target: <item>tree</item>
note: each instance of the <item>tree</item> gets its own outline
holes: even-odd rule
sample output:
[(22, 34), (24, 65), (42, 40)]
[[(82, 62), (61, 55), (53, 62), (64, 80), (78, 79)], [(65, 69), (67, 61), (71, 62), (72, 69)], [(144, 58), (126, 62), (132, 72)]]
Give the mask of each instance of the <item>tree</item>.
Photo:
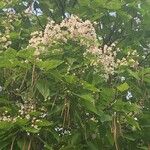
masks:
[(150, 3), (148, 0), (126, 0), (122, 1), (118, 0), (59, 0), (40, 0), (36, 1), (28, 0), (24, 1), (18, 0), (6, 1), (2, 0), (0, 3), (0, 100), (0, 149), (5, 150), (9, 149), (22, 150), (76, 149), (104, 150), (117, 149), (149, 149), (149, 141), (150, 137), (149, 130), (149, 106), (150, 94), (149, 90), (150, 86), (150, 55), (149, 47)]

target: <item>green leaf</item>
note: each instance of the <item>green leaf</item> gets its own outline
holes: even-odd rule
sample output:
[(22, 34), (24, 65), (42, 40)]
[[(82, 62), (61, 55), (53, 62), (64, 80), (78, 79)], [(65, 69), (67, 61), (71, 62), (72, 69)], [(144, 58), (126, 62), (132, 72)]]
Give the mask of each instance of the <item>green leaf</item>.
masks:
[(139, 147), (141, 146), (136, 147), (142, 150), (148, 150), (150, 149), (146, 146), (143, 146)]
[(13, 68), (17, 66), (20, 62), (16, 59), (4, 59), (0, 57), (0, 68)]
[(126, 116), (127, 122), (131, 125), (135, 127), (140, 130), (140, 127), (137, 121), (133, 118), (132, 117)]
[(118, 111), (126, 113), (132, 112), (132, 111), (136, 113), (140, 113), (140, 106), (136, 104), (122, 101), (123, 100), (117, 100), (113, 107), (116, 111)]
[(20, 126), (21, 127), (26, 126), (28, 124), (28, 120), (26, 119), (17, 119), (16, 123), (15, 124)]
[(81, 82), (83, 86), (83, 88), (87, 89), (94, 92), (100, 92), (100, 90), (98, 89), (93, 85), (85, 81), (81, 81)]
[(23, 131), (24, 130), (27, 132), (35, 134), (35, 133), (39, 133), (40, 129), (36, 129), (32, 127), (23, 127)]
[(96, 113), (94, 114), (98, 114), (97, 111), (96, 107), (95, 106), (94, 101), (95, 101), (92, 95), (90, 94), (80, 94), (82, 95), (76, 94), (75, 93), (73, 94), (77, 96), (82, 99), (79, 101), (87, 110), (91, 110), (89, 111)]
[(77, 83), (79, 79), (75, 76), (73, 75), (66, 75), (62, 76), (64, 77), (67, 83), (73, 84)]
[(94, 104), (94, 100), (95, 101), (92, 95), (90, 94), (83, 94), (81, 95), (75, 94), (81, 98)]
[(39, 92), (43, 95), (44, 99), (47, 99), (50, 94), (49, 86), (48, 81), (43, 80), (39, 80), (36, 85), (37, 88)]
[(20, 33), (15, 32), (11, 32), (10, 34), (10, 38), (13, 40), (19, 39), (20, 37)]
[(77, 60), (74, 58), (67, 58), (68, 63), (71, 65)]
[(120, 0), (111, 0), (106, 2), (104, 7), (108, 8), (106, 9), (111, 9), (115, 10), (120, 9), (123, 4)]
[(112, 121), (112, 117), (110, 115), (106, 114), (104, 112), (100, 114), (100, 119), (102, 122), (111, 121)]
[(149, 84), (150, 84), (150, 77), (148, 78), (145, 77), (143, 80)]
[(131, 73), (129, 74), (135, 78), (135, 79), (140, 80), (140, 79), (137, 72), (133, 72), (133, 71), (128, 69), (128, 72)]
[(98, 150), (100, 148), (97, 148), (97, 147), (94, 143), (90, 142), (86, 143), (88, 144), (88, 148), (91, 150)]
[(117, 87), (118, 90), (122, 92), (123, 92), (129, 89), (129, 86), (126, 82), (122, 84)]
[(27, 60), (33, 59), (33, 56), (35, 49), (33, 48), (28, 49), (30, 48), (27, 49), (18, 51), (17, 56), (23, 58)]
[(46, 150), (54, 150), (52, 148), (49, 144), (39, 137), (40, 141), (42, 141), (44, 144), (45, 149), (46, 147)]
[(80, 138), (80, 133), (76, 132), (78, 133), (74, 133), (71, 139), (71, 145), (74, 145), (78, 143)]
[(5, 121), (1, 121), (0, 124), (0, 130), (10, 129), (13, 125), (9, 122)]
[(38, 125), (40, 127), (47, 127), (52, 125), (53, 124), (48, 121), (43, 119), (44, 120), (41, 120), (37, 122), (36, 121), (36, 125)]
[(5, 8), (3, 7), (7, 4), (5, 2), (1, 1), (0, 4), (0, 9)]
[(23, 150), (28, 150), (29, 142), (29, 140), (25, 138), (24, 139), (22, 138), (18, 138), (17, 140), (17, 144), (20, 149), (21, 150), (23, 148), (25, 149)]
[(39, 69), (46, 70), (47, 71), (51, 69), (55, 69), (57, 67), (61, 64), (63, 63), (63, 61), (57, 60), (48, 60), (46, 61), (42, 61), (37, 63), (37, 66), (41, 68)]
[(19, 62), (16, 57), (17, 51), (13, 49), (7, 49), (6, 51), (1, 54), (0, 59), (0, 68), (11, 68), (17, 66), (17, 65)]
[(109, 144), (113, 146), (114, 144), (114, 140), (112, 132), (108, 129), (107, 129), (106, 133), (107, 131), (106, 136), (107, 134), (106, 138), (108, 139), (109, 143)]
[(135, 137), (134, 139), (131, 135), (123, 135), (123, 137), (131, 141), (135, 141)]
[(11, 59), (16, 57), (17, 53), (17, 51), (13, 49), (10, 48), (8, 49), (4, 52), (4, 57), (8, 59), (9, 57)]

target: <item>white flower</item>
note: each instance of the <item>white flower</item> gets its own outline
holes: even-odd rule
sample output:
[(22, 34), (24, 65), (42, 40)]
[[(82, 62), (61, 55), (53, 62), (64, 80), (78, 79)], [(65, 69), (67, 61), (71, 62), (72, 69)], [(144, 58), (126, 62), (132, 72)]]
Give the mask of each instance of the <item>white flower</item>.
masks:
[(131, 92), (128, 91), (126, 97), (127, 101), (128, 100), (133, 97)]
[(30, 115), (29, 114), (24, 117), (29, 120), (30, 119)]
[(133, 119), (137, 121), (138, 120), (136, 117)]
[(43, 118), (47, 116), (47, 114), (45, 113), (41, 115), (41, 118)]
[(121, 78), (121, 82), (125, 81), (125, 77), (123, 75)]
[(30, 134), (28, 131), (27, 133), (28, 137)]
[(70, 14), (68, 12), (64, 12), (66, 13), (64, 14), (66, 18), (70, 18)]

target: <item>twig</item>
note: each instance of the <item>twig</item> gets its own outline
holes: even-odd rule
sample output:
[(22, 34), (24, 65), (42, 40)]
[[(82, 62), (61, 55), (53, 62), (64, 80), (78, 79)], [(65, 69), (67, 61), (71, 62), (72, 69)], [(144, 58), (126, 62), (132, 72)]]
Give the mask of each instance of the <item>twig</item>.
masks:
[(44, 29), (44, 28), (37, 14), (37, 10), (33, 8), (35, 10), (36, 14), (35, 15), (39, 24), (43, 31)]
[(21, 88), (22, 88), (26, 78), (28, 70), (26, 70), (24, 77), (20, 86), (19, 90), (21, 90)]
[(118, 95), (117, 89), (115, 89), (115, 95), (112, 101), (111, 101), (109, 106), (103, 109), (105, 110), (102, 111), (110, 110), (108, 109), (112, 108), (112, 106), (116, 103), (117, 99), (117, 95)]
[(119, 150), (117, 140), (117, 127), (116, 122), (117, 124), (116, 119), (117, 117), (115, 113), (113, 121), (114, 133), (114, 138), (116, 150)]
[(32, 78), (31, 83), (31, 87), (33, 87), (34, 83), (35, 71), (35, 65), (34, 63), (32, 70)]
[(26, 142), (24, 139), (23, 147), (22, 150), (25, 150), (25, 146)]
[(31, 145), (32, 139), (30, 139), (28, 147), (28, 150), (32, 149), (31, 148)]
[(10, 150), (13, 150), (13, 148), (16, 137), (14, 137), (12, 141), (11, 147)]
[(56, 100), (58, 96), (56, 95), (52, 104), (51, 110), (52, 110), (55, 104)]

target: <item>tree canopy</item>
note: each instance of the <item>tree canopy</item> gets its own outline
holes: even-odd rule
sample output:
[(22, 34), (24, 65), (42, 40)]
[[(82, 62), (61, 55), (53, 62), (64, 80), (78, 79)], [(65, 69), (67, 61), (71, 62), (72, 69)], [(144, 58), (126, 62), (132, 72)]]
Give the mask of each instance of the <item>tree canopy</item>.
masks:
[(150, 107), (150, 13), (150, 0), (1, 0), (0, 3), (0, 150), (68, 150), (72, 149), (77, 150), (87, 149), (92, 150), (150, 150)]

